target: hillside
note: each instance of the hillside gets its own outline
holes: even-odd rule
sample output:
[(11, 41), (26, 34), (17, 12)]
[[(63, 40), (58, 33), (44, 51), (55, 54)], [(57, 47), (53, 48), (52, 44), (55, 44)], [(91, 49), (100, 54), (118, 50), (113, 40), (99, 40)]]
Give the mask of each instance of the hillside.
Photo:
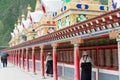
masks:
[(13, 27), (14, 23), (18, 20), (17, 19), (19, 15), (20, 17), (22, 12), (26, 13), (26, 8), (28, 4), (30, 4), (32, 8), (33, 11), (34, 9), (34, 8), (36, 0), (0, 0), (0, 46), (8, 46), (8, 43), (11, 37), (10, 36), (10, 32), (12, 32), (14, 27), (14, 25)]

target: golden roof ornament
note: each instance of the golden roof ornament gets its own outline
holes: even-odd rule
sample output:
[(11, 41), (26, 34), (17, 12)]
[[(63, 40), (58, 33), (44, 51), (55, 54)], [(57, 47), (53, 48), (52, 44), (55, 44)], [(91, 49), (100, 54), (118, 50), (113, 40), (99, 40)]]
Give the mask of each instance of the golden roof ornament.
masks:
[(22, 17), (22, 21), (25, 20), (25, 16), (23, 12), (21, 16)]
[(18, 17), (18, 21), (17, 22), (19, 26), (20, 24), (20, 19)]
[(17, 24), (15, 22), (14, 27), (17, 27)]
[(29, 11), (31, 11), (31, 7), (29, 3), (27, 9)]
[(28, 10), (27, 15), (27, 19), (31, 18), (30, 17), (31, 7), (29, 3), (27, 9)]

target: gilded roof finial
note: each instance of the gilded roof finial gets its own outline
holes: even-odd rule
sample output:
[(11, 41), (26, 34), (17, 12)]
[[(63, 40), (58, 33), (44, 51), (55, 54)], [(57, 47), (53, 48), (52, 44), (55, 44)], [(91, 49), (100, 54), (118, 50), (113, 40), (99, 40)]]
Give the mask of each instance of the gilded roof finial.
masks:
[(41, 10), (40, 1), (41, 0), (36, 0), (36, 4), (35, 11), (40, 11)]
[(25, 20), (25, 16), (23, 12), (21, 16), (22, 17), (22, 21)]
[(15, 29), (17, 26), (16, 22), (14, 25)]
[(30, 17), (30, 15), (31, 9), (30, 4), (28, 4), (27, 11), (28, 9), (27, 15), (27, 19), (31, 18)]
[(27, 9), (29, 11), (31, 11), (31, 7), (29, 3)]
[(19, 26), (20, 24), (20, 19), (18, 17), (18, 21), (17, 22)]

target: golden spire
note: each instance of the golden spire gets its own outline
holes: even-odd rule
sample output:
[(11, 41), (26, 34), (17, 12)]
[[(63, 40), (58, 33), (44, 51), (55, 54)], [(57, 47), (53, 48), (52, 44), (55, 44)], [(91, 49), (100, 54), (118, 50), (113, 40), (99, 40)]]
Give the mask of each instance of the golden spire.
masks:
[(40, 1), (41, 0), (36, 0), (36, 4), (35, 11), (40, 11), (41, 10)]
[(25, 20), (25, 16), (23, 12), (21, 16), (22, 17), (22, 21)]
[(31, 8), (30, 4), (28, 4), (27, 11), (28, 11), (27, 14), (27, 19), (31, 18), (30, 17)]
[(14, 25), (15, 29), (17, 26), (16, 22)]
[(20, 24), (20, 19), (18, 17), (18, 21), (17, 22), (19, 26)]
[(29, 11), (31, 11), (31, 7), (29, 3), (27, 9)]

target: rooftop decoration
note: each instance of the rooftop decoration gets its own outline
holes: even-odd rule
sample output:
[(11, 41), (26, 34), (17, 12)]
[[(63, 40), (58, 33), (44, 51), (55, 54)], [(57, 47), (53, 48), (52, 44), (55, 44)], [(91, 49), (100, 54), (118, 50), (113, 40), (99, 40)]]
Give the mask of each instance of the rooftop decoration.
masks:
[(31, 12), (30, 15), (30, 21), (34, 23), (38, 23), (40, 20), (43, 14), (43, 12), (41, 11), (37, 11), (35, 12)]
[(62, 0), (42, 0), (42, 9), (44, 13), (49, 12), (54, 12), (61, 9), (63, 2)]

